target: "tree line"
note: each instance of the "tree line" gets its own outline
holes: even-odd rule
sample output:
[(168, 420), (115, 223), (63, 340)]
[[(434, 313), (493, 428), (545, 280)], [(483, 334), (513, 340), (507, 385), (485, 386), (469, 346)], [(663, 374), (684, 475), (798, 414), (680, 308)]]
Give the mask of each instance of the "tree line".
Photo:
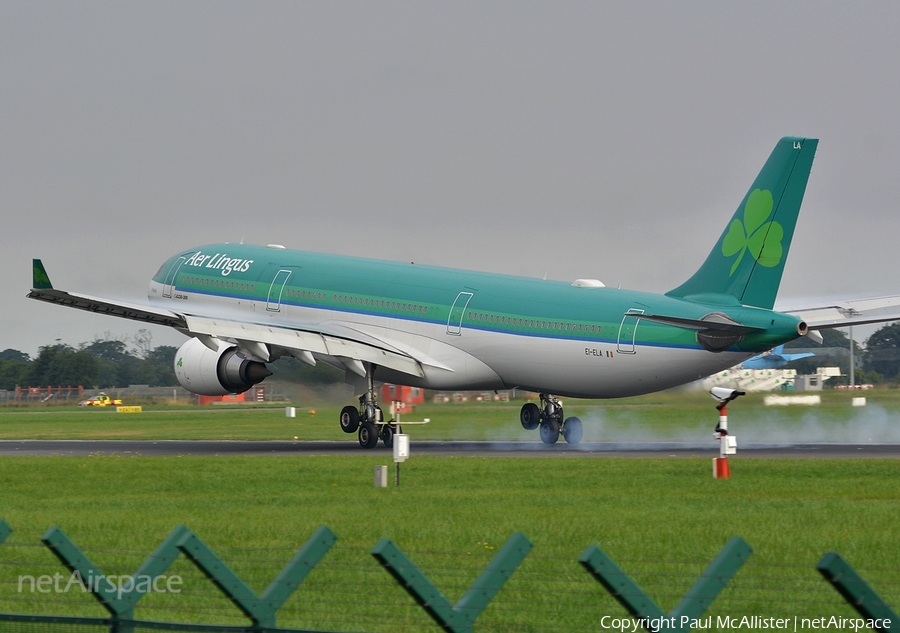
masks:
[(15, 349), (7, 349), (0, 352), (0, 389), (13, 390), (17, 387), (76, 386), (99, 388), (123, 387), (133, 384), (146, 384), (152, 386), (170, 386), (178, 384), (174, 373), (173, 360), (178, 348), (171, 346), (152, 347), (152, 335), (146, 330), (141, 330), (131, 340), (114, 338), (107, 334), (104, 338), (74, 347), (60, 342), (40, 347), (37, 357), (32, 359), (28, 354)]

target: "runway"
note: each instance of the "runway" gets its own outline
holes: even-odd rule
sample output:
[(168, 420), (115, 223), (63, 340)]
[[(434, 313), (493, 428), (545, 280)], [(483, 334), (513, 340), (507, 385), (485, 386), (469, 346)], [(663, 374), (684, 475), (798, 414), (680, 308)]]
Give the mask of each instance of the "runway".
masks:
[[(391, 458), (392, 452), (381, 445), (374, 449), (362, 449), (356, 441), (314, 441), (148, 440), (142, 441), (120, 440), (0, 440), (0, 456), (79, 456), (108, 455), (131, 456), (270, 456), (341, 455)], [(709, 447), (676, 443), (585, 443), (573, 447), (562, 442), (548, 447), (539, 442), (499, 441), (417, 441), (410, 444), (411, 455), (509, 457), (608, 458), (670, 458), (713, 457), (718, 454), (717, 444), (711, 441)], [(817, 443), (786, 446), (750, 444), (739, 448), (736, 458), (813, 458), (900, 458), (900, 444), (837, 444)]]

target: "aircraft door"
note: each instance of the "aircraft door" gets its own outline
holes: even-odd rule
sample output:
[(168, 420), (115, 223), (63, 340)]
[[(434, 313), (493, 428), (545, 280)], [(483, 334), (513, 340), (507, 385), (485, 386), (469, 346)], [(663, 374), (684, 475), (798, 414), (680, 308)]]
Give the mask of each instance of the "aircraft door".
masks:
[(266, 310), (270, 312), (278, 312), (281, 308), (281, 300), (285, 285), (293, 272), (290, 270), (280, 269), (276, 274), (269, 288), (267, 299)]
[(447, 334), (451, 335), (460, 336), (462, 323), (466, 309), (473, 296), (472, 292), (460, 292), (451, 307), (448, 318), (447, 327)]
[(644, 310), (631, 308), (625, 313), (619, 329), (617, 345), (617, 350), (619, 353), (630, 354), (636, 353), (635, 344), (636, 333), (639, 321), (639, 315), (643, 314)]
[(169, 299), (172, 295), (177, 273), (186, 260), (186, 257), (181, 256), (177, 259), (170, 268), (166, 276), (163, 288), (163, 292), (162, 296)]

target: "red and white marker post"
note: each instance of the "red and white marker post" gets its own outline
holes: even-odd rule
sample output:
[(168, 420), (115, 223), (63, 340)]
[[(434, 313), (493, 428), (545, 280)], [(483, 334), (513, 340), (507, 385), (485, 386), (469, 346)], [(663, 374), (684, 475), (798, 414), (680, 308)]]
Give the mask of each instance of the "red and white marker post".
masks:
[(719, 420), (714, 432), (714, 437), (720, 441), (720, 456), (713, 459), (713, 478), (730, 479), (730, 469), (727, 456), (736, 454), (737, 444), (735, 436), (728, 433), (727, 403), (744, 394), (746, 392), (719, 387), (715, 387), (710, 392), (712, 396), (721, 402), (716, 407), (719, 413)]

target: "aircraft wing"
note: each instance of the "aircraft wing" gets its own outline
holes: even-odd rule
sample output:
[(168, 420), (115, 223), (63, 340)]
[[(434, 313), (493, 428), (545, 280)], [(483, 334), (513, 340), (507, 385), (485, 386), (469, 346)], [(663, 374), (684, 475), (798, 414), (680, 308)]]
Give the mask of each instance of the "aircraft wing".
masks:
[(184, 333), (198, 338), (211, 349), (218, 349), (213, 339), (229, 340), (268, 363), (270, 355), (269, 346), (282, 348), (291, 355), (315, 365), (313, 354), (335, 358), (356, 374), (365, 376), (364, 361), (419, 377), (424, 377), (423, 363), (450, 370), (446, 366), (410, 349), (402, 350), (385, 341), (341, 324), (310, 324), (301, 328), (282, 327), (175, 312), (161, 308), (80, 294), (54, 289), (40, 259), (33, 262), (33, 286), (27, 298), (97, 313), (175, 328)]
[(786, 308), (776, 307), (777, 311), (797, 316), (806, 322), (810, 330), (816, 330), (887, 322), (900, 320), (900, 295), (885, 296), (850, 300), (828, 304), (824, 303), (805, 307), (790, 307)]
[(185, 328), (186, 324), (182, 316), (169, 310), (143, 305), (100, 298), (54, 289), (40, 259), (33, 259), (33, 279), (32, 288), (26, 297), (46, 302), (96, 313), (111, 315), (147, 323), (152, 323), (177, 328)]
[(168, 310), (142, 305), (105, 299), (63, 291), (51, 288), (45, 289), (33, 288), (26, 297), (29, 298), (92, 312), (125, 318), (146, 323), (150, 323), (177, 328), (185, 328), (185, 322), (182, 316)]

